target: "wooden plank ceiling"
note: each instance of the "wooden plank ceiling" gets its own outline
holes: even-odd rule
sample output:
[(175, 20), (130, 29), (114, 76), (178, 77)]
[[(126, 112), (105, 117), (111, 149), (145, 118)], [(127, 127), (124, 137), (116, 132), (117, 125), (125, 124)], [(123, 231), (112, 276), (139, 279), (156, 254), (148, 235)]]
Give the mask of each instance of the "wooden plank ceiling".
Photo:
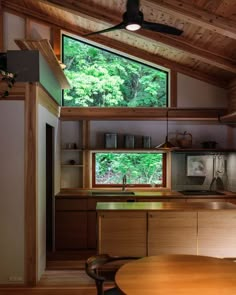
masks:
[(17, 12), (44, 22), (53, 26), (75, 34), (82, 37), (86, 40), (91, 40), (104, 45), (177, 71), (222, 87), (227, 87), (228, 83), (236, 78), (236, 0), (140, 0), (140, 7), (146, 21), (162, 23), (174, 26), (185, 31), (181, 36), (174, 36), (141, 29), (135, 32), (130, 32), (126, 30), (122, 30), (84, 37), (88, 33), (108, 28), (121, 22), (122, 16), (126, 9), (126, 0), (82, 0), (78, 1), (68, 0), (61, 1), (57, 0), (2, 0), (2, 5), (4, 9)]

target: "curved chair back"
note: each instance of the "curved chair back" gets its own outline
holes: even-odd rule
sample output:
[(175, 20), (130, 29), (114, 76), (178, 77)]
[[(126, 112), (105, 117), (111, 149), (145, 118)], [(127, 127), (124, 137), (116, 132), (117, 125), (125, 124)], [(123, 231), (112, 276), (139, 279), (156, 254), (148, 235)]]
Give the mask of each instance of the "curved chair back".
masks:
[(104, 282), (112, 279), (113, 281), (116, 272), (121, 265), (119, 265), (118, 268), (116, 264), (113, 269), (111, 268), (110, 267), (110, 272), (108, 276), (104, 275), (105, 272), (102, 270), (102, 266), (106, 264), (118, 261), (122, 261), (122, 260), (126, 261), (134, 259), (138, 259), (140, 257), (118, 257), (110, 256), (107, 254), (99, 254), (101, 255), (96, 255), (88, 258), (85, 264), (85, 270), (88, 276), (94, 279), (96, 284), (97, 291), (97, 295), (120, 294), (122, 293), (115, 287), (104, 291)]

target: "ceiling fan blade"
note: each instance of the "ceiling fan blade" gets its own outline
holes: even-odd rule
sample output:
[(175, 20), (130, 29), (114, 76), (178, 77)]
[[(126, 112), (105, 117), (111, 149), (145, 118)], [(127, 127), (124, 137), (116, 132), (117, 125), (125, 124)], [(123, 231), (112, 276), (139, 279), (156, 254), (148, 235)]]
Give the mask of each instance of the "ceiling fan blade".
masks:
[(127, 0), (126, 9), (126, 13), (128, 17), (136, 15), (139, 13), (139, 0)]
[(143, 20), (142, 28), (145, 29), (154, 31), (167, 34), (170, 34), (178, 36), (182, 34), (183, 32), (183, 31), (174, 27), (163, 24), (155, 23), (144, 21)]
[(90, 33), (83, 35), (84, 36), (89, 36), (97, 34), (99, 34), (112, 31), (116, 30), (123, 29), (125, 28), (125, 24), (123, 22), (115, 26), (102, 30)]

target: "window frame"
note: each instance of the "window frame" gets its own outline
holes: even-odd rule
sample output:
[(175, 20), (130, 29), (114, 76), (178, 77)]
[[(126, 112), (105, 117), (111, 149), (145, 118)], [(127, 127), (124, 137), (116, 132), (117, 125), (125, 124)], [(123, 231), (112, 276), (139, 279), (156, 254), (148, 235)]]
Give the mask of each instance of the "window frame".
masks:
[(157, 184), (153, 186), (149, 184), (126, 184), (126, 188), (166, 188), (167, 186), (167, 153), (158, 151), (157, 152), (153, 152), (141, 150), (130, 151), (132, 150), (126, 151), (109, 150), (105, 151), (106, 150), (102, 151), (93, 151), (91, 154), (92, 161), (91, 174), (92, 184), (92, 188), (122, 188), (122, 183), (120, 184), (96, 184), (95, 180), (96, 178), (95, 155), (98, 153), (155, 153), (162, 154), (162, 184)]
[(64, 62), (64, 37), (67, 37), (83, 43), (119, 56), (141, 64), (157, 70), (166, 73), (166, 106), (162, 107), (148, 107), (144, 106), (132, 107), (123, 107), (119, 106), (115, 107), (111, 106), (105, 107), (92, 106), (92, 107), (70, 106), (65, 106), (64, 101), (64, 89), (62, 92), (62, 107), (80, 108), (89, 109), (97, 108), (106, 109), (110, 108), (111, 109), (121, 108), (126, 109), (136, 108), (155, 109), (167, 108), (172, 106), (172, 96), (171, 92), (172, 86), (171, 88), (172, 83), (171, 79), (172, 73), (173, 72), (169, 69), (161, 66), (131, 55), (122, 52), (112, 48), (100, 44), (92, 41), (84, 40), (84, 39), (74, 35), (68, 33), (62, 32), (61, 35), (61, 46), (62, 58), (62, 62)]

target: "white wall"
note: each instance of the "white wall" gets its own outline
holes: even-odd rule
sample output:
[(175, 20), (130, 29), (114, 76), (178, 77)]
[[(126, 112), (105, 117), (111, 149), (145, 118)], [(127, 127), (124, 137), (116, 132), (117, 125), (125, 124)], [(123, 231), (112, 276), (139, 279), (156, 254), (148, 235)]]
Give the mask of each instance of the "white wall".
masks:
[(3, 26), (4, 39), (3, 37), (4, 43), (4, 51), (11, 50), (15, 50), (19, 49), (19, 48), (14, 41), (16, 39), (24, 39), (25, 37), (25, 23), (24, 18), (5, 12), (4, 12), (3, 16), (4, 28)]
[(193, 78), (187, 76), (182, 74), (178, 73), (177, 78), (177, 107), (223, 107), (227, 108), (228, 104), (227, 98), (227, 94), (226, 90), (221, 88)]
[[(91, 135), (90, 139), (92, 148), (97, 148), (95, 147), (104, 148), (104, 133), (118, 133), (118, 147), (123, 148), (123, 135), (128, 134), (135, 135), (138, 142), (136, 147), (141, 147), (141, 136), (145, 135), (147, 136), (151, 136), (152, 140), (152, 147), (159, 145), (165, 140), (166, 132), (166, 122), (162, 121), (91, 121)], [(182, 133), (185, 131), (192, 134), (193, 143), (193, 147), (197, 148), (201, 147), (201, 142), (206, 141), (216, 141), (219, 145), (216, 147), (226, 148), (230, 147), (231, 142), (228, 136), (228, 127), (225, 125), (220, 125), (216, 123), (211, 122), (175, 121), (169, 121), (168, 127), (169, 131), (169, 138), (171, 142), (175, 143), (176, 133)]]
[(14, 277), (23, 280), (20, 283), (24, 280), (24, 101), (0, 101), (0, 174), (0, 257), (0, 284), (10, 284), (9, 277)]
[[(23, 39), (26, 37), (25, 34), (25, 20), (23, 17), (12, 14), (4, 11), (3, 15), (3, 19), (4, 25), (3, 30), (4, 36), (3, 41), (4, 39), (4, 51), (11, 50), (18, 50), (19, 48), (16, 44), (14, 40), (17, 39)], [(31, 21), (30, 24), (29, 31), (29, 35), (27, 38), (33, 39), (35, 40), (46, 39), (50, 40), (51, 38), (50, 33), (51, 35), (50, 27), (37, 22)]]
[(59, 120), (46, 109), (43, 106), (39, 105), (38, 112), (38, 280), (42, 274), (45, 270), (46, 262), (46, 123), (55, 128), (54, 129), (54, 134), (55, 138), (54, 147), (55, 147), (54, 151), (55, 155), (54, 162), (54, 173), (55, 181), (54, 190), (55, 194), (59, 192), (60, 188), (60, 151)]
[(29, 37), (34, 40), (48, 39), (49, 40), (51, 39), (50, 34), (50, 27), (37, 22), (31, 21), (30, 28), (30, 35)]

